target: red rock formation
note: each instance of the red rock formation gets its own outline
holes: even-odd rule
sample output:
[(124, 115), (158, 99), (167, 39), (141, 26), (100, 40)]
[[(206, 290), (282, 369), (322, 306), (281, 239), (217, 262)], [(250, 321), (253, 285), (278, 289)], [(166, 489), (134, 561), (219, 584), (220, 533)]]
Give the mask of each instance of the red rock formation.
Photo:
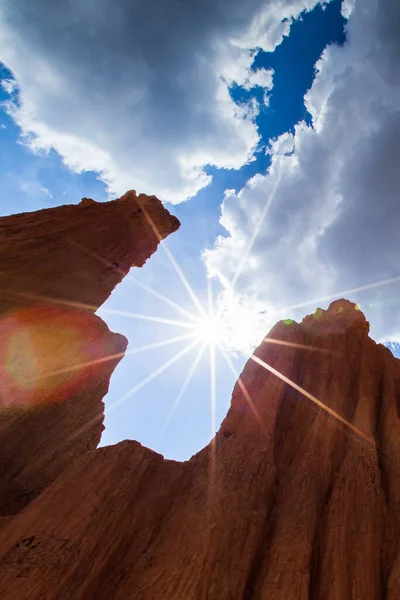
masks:
[(142, 266), (157, 248), (159, 241), (178, 229), (179, 221), (166, 210), (156, 197), (130, 191), (116, 201), (98, 203), (85, 197), (79, 205), (70, 205), (0, 218), (0, 315), (9, 310), (32, 305), (32, 299), (47, 299), (84, 304), (87, 309), (95, 310), (104, 303), (114, 288), (123, 278), (132, 266)]
[(5, 522), (0, 538), (0, 595), (1, 599), (148, 600), (397, 600), (400, 596), (399, 521), (400, 492), (399, 426), (400, 364), (387, 349), (368, 338), (368, 323), (355, 305), (342, 299), (298, 323), (287, 321), (278, 323), (248, 362), (233, 392), (231, 407), (212, 443), (185, 463), (172, 462), (132, 441), (88, 452), (16, 516)]
[(80, 455), (97, 447), (103, 427), (103, 397), (107, 393), (110, 377), (116, 365), (124, 354), (127, 342), (122, 335), (111, 333), (105, 323), (93, 313), (106, 299), (132, 265), (141, 266), (156, 249), (160, 240), (177, 229), (179, 223), (155, 197), (138, 196), (132, 190), (114, 202), (100, 203), (85, 198), (78, 206), (65, 206), (0, 218), (0, 516), (15, 514), (44, 489)]

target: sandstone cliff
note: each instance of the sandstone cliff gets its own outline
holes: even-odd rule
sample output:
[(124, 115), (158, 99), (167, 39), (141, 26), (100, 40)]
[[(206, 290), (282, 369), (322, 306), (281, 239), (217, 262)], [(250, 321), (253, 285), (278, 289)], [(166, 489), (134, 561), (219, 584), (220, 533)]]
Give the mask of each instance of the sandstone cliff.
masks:
[(1, 599), (152, 600), (397, 600), (400, 596), (399, 522), (400, 488), (399, 435), (400, 364), (387, 349), (368, 338), (369, 323), (355, 305), (343, 299), (297, 323), (287, 321), (278, 323), (248, 362), (233, 392), (231, 407), (212, 443), (185, 463), (169, 461), (131, 440), (84, 454), (37, 498), (4, 525), (0, 538), (0, 595)]
[(159, 241), (178, 229), (179, 221), (167, 211), (155, 197), (130, 191), (113, 202), (98, 203), (85, 197), (78, 205), (70, 205), (0, 218), (0, 315), (8, 310), (32, 305), (32, 300), (50, 300), (83, 305), (90, 310), (95, 310), (104, 303), (114, 288), (123, 278), (132, 266), (142, 266), (157, 248)]
[(65, 206), (0, 218), (0, 517), (14, 514), (40, 493), (81, 454), (98, 446), (103, 426), (103, 397), (107, 392), (111, 373), (125, 352), (127, 341), (123, 336), (110, 332), (107, 326), (94, 312), (106, 299), (132, 266), (141, 266), (156, 249), (159, 241), (178, 228), (179, 223), (155, 197), (138, 196), (132, 190), (114, 202), (99, 203), (86, 198), (78, 205)]

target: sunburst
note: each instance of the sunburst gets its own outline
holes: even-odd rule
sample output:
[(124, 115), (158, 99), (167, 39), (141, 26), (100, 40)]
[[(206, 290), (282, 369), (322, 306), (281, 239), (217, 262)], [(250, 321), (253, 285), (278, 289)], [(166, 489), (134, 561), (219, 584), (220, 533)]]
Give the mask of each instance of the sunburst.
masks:
[[(108, 411), (115, 410), (152, 381), (163, 374), (174, 364), (193, 351), (195, 356), (169, 412), (162, 429), (166, 430), (186, 392), (203, 356), (207, 353), (209, 362), (210, 424), (210, 433), (212, 438), (216, 429), (216, 355), (221, 355), (238, 381), (238, 385), (256, 420), (261, 426), (261, 419), (256, 406), (243, 381), (234, 368), (229, 349), (229, 327), (220, 308), (216, 309), (213, 297), (211, 279), (207, 277), (207, 307), (203, 306), (165, 241), (160, 240), (160, 245), (193, 304), (193, 312), (130, 274), (126, 275), (126, 280), (139, 287), (179, 313), (179, 319), (172, 319), (162, 315), (151, 315), (113, 309), (105, 306), (99, 311), (103, 314), (114, 314), (127, 318), (156, 323), (163, 327), (183, 329), (182, 335), (167, 335), (163, 340), (130, 349), (126, 352), (125, 357), (179, 343), (185, 342), (184, 347), (173, 353), (171, 357), (160, 365), (154, 367), (151, 373), (133, 386), (119, 398), (109, 402)], [(320, 400), (252, 353), (250, 357), (259, 366), (282, 380), (340, 423), (368, 442), (373, 443), (362, 431), (327, 406)], [(259, 222), (229, 287), (232, 293), (261, 226)], [(400, 276), (349, 290), (345, 293), (357, 292), (394, 283), (400, 280)], [(236, 335), (245, 339), (248, 327), (247, 323), (235, 315), (234, 326)], [(265, 342), (286, 346), (294, 346), (304, 350), (321, 351), (317, 348), (280, 340), (265, 338)], [(72, 240), (67, 240), (90, 254), (104, 264), (119, 271), (118, 267)], [(338, 293), (291, 306), (287, 310), (296, 308), (323, 300), (338, 298)], [(273, 200), (280, 177), (267, 200), (261, 216), (263, 221)], [(77, 303), (46, 298), (40, 298), (46, 301), (94, 309)], [(145, 214), (154, 232), (159, 235), (149, 216)], [(83, 363), (72, 368), (76, 369), (88, 367), (90, 363)], [(118, 356), (114, 355), (97, 361), (113, 360)], [(212, 443), (212, 454), (216, 450)]]

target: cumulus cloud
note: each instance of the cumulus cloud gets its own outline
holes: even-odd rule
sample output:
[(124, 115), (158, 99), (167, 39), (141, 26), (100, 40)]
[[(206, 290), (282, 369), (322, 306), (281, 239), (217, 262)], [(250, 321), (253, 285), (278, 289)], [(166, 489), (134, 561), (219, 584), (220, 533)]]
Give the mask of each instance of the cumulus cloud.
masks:
[(19, 87), (19, 103), (10, 103), (8, 108), (33, 149), (55, 149), (74, 170), (96, 170), (109, 185), (111, 192), (120, 193), (131, 186), (175, 203), (193, 195), (211, 180), (203, 168), (208, 164), (227, 169), (236, 169), (252, 159), (260, 138), (254, 121), (258, 108), (255, 101), (240, 107), (232, 101), (228, 90), (233, 84), (242, 85), (248, 90), (258, 86), (265, 89), (265, 103), (272, 86), (272, 72), (263, 69), (250, 71), (255, 49), (273, 50), (289, 32), (291, 20), (317, 4), (319, 0), (191, 0), (152, 0), (105, 0), (99, 4), (93, 0), (66, 0), (60, 3), (49, 0), (5, 0), (0, 7), (0, 59), (12, 72)]
[[(312, 117), (312, 127), (299, 122), (293, 135), (288, 133), (270, 143), (271, 164), (267, 173), (252, 178), (238, 194), (228, 190), (223, 201), (221, 222), (227, 231), (226, 237), (219, 237), (213, 250), (204, 254), (209, 273), (218, 276), (223, 285), (222, 305), (231, 294), (232, 280), (239, 295), (253, 300), (257, 308), (254, 312), (257, 318), (265, 313), (267, 326), (271, 316), (300, 318), (319, 304), (325, 307), (333, 297), (345, 295), (356, 299), (369, 318), (374, 338), (400, 341), (400, 313), (398, 309), (400, 265), (400, 208), (399, 201), (400, 179), (399, 159), (400, 149), (400, 40), (398, 33), (400, 6), (397, 0), (346, 0), (342, 10), (348, 17), (347, 40), (343, 47), (333, 46), (326, 48), (316, 67), (317, 73), (311, 89), (305, 97), (305, 104)], [(372, 285), (364, 290), (350, 291)]]

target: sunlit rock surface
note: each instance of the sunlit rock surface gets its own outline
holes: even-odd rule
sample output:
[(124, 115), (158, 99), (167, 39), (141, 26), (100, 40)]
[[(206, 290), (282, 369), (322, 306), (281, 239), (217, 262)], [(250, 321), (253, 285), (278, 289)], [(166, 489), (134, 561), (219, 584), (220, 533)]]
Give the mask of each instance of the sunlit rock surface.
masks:
[(211, 444), (184, 464), (168, 460), (133, 441), (95, 450), (102, 431), (103, 403), (112, 371), (125, 352), (126, 339), (112, 332), (94, 312), (133, 265), (141, 266), (163, 238), (180, 225), (156, 199), (129, 193), (116, 202), (100, 204), (85, 198), (81, 204), (3, 218), (0, 222), (0, 340), (0, 517), (0, 595), (2, 599), (194, 600), (335, 599), (396, 600), (400, 597), (399, 530), (400, 481), (399, 442), (400, 364), (389, 351), (368, 338), (369, 325), (356, 305), (344, 300), (333, 302), (327, 311), (319, 309), (300, 324), (284, 320), (275, 326), (247, 364), (233, 392), (231, 408)]
[(103, 427), (103, 398), (107, 392), (111, 374), (126, 350), (127, 342), (122, 335), (110, 332), (107, 326), (94, 312), (106, 299), (132, 266), (141, 266), (156, 249), (160, 240), (179, 227), (179, 221), (170, 214), (155, 197), (138, 196), (132, 190), (116, 201), (103, 203), (84, 198), (79, 205), (65, 206), (0, 218), (0, 517), (15, 514), (38, 495), (82, 454), (97, 447)]
[[(387, 349), (368, 338), (368, 323), (356, 305), (344, 300), (334, 302), (326, 312), (319, 309), (300, 323), (280, 321), (250, 359), (233, 391), (231, 407), (212, 443), (184, 464), (168, 460), (132, 440), (82, 454), (75, 464), (18, 514), (4, 522), (0, 539), (0, 595), (1, 599), (160, 600), (398, 600), (400, 593), (399, 528), (400, 485), (399, 434), (400, 364)], [(15, 453), (21, 440), (16, 438)]]
[(47, 300), (78, 303), (93, 311), (103, 304), (114, 288), (124, 277), (132, 266), (142, 266), (157, 248), (159, 241), (178, 229), (179, 221), (166, 210), (156, 197), (129, 191), (118, 200), (101, 203), (85, 198), (77, 205), (67, 205), (35, 212), (2, 217), (0, 223), (0, 315), (8, 310), (32, 305), (32, 300)]

